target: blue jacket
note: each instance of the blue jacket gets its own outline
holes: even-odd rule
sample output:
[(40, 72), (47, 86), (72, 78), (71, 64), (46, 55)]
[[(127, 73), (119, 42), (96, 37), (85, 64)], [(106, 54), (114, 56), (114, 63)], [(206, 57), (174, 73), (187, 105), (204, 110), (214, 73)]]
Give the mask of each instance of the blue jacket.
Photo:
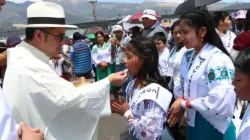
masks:
[(73, 62), (74, 66), (74, 73), (77, 74), (81, 74), (90, 72), (92, 70), (91, 63), (91, 51), (89, 45), (87, 43), (80, 41), (82, 40), (77, 40), (70, 49), (70, 60)]

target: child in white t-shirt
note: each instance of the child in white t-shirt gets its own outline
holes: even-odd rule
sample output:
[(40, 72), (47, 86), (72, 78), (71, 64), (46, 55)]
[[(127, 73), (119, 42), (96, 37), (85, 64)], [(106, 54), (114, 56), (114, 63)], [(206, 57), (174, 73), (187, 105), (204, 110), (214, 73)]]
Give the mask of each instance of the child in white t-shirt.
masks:
[(158, 64), (160, 74), (165, 77), (167, 76), (168, 65), (167, 64), (168, 59), (169, 55), (169, 49), (167, 47), (167, 38), (163, 32), (159, 32), (155, 34), (154, 33), (153, 39), (156, 45), (158, 51), (159, 57), (159, 61), (158, 59), (159, 64), (159, 66)]

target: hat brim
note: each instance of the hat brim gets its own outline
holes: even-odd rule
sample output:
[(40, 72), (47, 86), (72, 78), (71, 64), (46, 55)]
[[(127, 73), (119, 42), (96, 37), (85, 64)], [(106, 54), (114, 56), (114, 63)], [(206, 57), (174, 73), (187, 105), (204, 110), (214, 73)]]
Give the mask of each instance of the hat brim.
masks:
[(140, 20), (138, 21), (142, 21), (142, 18), (148, 18), (152, 20), (157, 20), (157, 18), (155, 16), (151, 15), (144, 15), (138, 19)]
[(123, 30), (117, 29), (115, 30), (110, 31), (112, 32), (112, 33), (120, 31), (121, 32), (123, 32)]
[(236, 17), (235, 20), (242, 19), (246, 19), (246, 17), (241, 17), (243, 16), (239, 17)]
[(79, 28), (75, 25), (67, 25), (53, 24), (13, 24), (13, 27), (22, 28), (54, 28), (52, 27), (58, 28), (56, 27), (61, 28)]

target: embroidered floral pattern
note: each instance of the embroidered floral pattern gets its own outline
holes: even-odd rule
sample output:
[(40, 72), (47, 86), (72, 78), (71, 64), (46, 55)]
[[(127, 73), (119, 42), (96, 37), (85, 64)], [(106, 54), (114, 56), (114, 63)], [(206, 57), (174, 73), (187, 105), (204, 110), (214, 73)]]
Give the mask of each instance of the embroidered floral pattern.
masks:
[[(164, 110), (155, 102), (151, 100), (145, 100), (141, 102), (140, 102), (137, 107), (135, 113), (132, 109), (132, 112), (134, 117), (133, 119), (128, 121), (128, 128), (131, 133), (139, 140), (157, 140), (158, 137), (161, 136), (163, 128), (163, 124), (166, 120), (166, 114)], [(134, 89), (135, 80), (133, 80), (133, 81), (129, 83), (126, 90), (127, 94), (128, 101), (133, 93), (135, 97), (140, 92), (136, 92), (139, 91)], [(130, 105), (130, 109), (132, 108)]]
[(205, 72), (205, 80), (207, 85), (215, 81), (229, 80), (233, 80), (234, 76), (234, 70), (231, 69), (227, 70), (229, 69), (225, 66), (217, 66), (217, 67), (209, 69), (209, 70)]

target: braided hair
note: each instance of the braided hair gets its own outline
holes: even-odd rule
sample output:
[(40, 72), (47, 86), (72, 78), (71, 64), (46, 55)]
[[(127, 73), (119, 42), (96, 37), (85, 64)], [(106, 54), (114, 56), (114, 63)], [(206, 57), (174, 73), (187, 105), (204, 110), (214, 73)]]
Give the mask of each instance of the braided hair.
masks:
[(196, 8), (182, 15), (180, 19), (182, 21), (184, 20), (187, 24), (189, 26), (197, 29), (197, 33), (198, 35), (198, 30), (203, 27), (207, 28), (207, 32), (203, 39), (204, 39), (205, 42), (215, 46), (223, 52), (228, 56), (230, 57), (230, 55), (226, 49), (225, 48), (218, 34), (216, 33), (215, 28), (215, 24), (211, 14), (205, 9), (203, 8)]
[(145, 37), (135, 37), (128, 44), (126, 49), (130, 52), (131, 52), (137, 56), (141, 59), (143, 59), (143, 63), (138, 73), (137, 77), (143, 78), (144, 83), (141, 84), (144, 86), (146, 86), (152, 83), (156, 83), (164, 87), (167, 87), (166, 81), (164, 79), (160, 74), (158, 67), (158, 61), (159, 57), (158, 56), (158, 52), (156, 48), (156, 45), (152, 40)]

